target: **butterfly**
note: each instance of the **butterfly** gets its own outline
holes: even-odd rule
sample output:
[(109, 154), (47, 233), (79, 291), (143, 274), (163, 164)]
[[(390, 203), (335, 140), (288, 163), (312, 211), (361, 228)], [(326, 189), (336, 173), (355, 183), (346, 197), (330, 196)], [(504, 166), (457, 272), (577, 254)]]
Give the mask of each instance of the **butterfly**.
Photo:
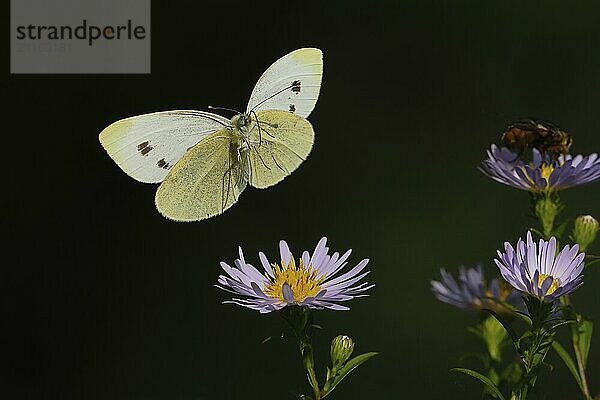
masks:
[(163, 216), (176, 221), (198, 221), (221, 214), (235, 203), (247, 185), (261, 189), (275, 185), (296, 170), (309, 154), (314, 142), (314, 130), (307, 118), (315, 106), (320, 92), (323, 68), (322, 50), (314, 48), (301, 48), (284, 56), (271, 65), (260, 77), (252, 92), (245, 112), (237, 114), (230, 119), (210, 112), (190, 110), (178, 110), (158, 112), (122, 119), (105, 128), (99, 135), (100, 142), (109, 155), (122, 170), (137, 181), (148, 183), (160, 183), (155, 196), (156, 207)]

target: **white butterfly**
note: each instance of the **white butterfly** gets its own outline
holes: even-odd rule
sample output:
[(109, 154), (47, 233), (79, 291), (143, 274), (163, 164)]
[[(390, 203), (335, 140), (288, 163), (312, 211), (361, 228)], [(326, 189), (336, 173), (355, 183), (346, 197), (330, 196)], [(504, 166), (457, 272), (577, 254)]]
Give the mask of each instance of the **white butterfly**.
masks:
[(141, 182), (152, 183), (162, 182), (156, 193), (155, 202), (159, 212), (168, 218), (178, 221), (202, 220), (219, 214), (233, 205), (248, 183), (255, 188), (265, 188), (278, 183), (298, 167), (311, 151), (314, 140), (314, 130), (306, 118), (315, 107), (321, 87), (323, 64), (321, 50), (314, 48), (302, 48), (289, 53), (272, 64), (259, 79), (250, 97), (246, 111), (229, 119), (213, 113), (191, 110), (178, 110), (152, 113), (119, 120), (103, 130), (98, 138), (110, 156), (128, 175)]

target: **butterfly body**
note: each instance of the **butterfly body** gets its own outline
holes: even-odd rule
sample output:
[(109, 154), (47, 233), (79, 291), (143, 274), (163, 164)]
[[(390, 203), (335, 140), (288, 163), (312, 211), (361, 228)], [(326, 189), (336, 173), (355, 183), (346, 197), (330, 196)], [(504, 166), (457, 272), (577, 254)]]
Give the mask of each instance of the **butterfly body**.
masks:
[(205, 219), (222, 213), (235, 203), (247, 185), (262, 189), (276, 184), (294, 171), (309, 156), (314, 140), (314, 130), (306, 118), (315, 106), (319, 94), (322, 75), (322, 53), (319, 49), (307, 48), (294, 51), (281, 58), (268, 68), (258, 81), (250, 97), (247, 110), (228, 119), (213, 113), (191, 110), (179, 110), (160, 112), (132, 117), (115, 122), (100, 133), (100, 142), (111, 157), (127, 174), (139, 181), (149, 183), (161, 183), (156, 193), (155, 202), (160, 213), (170, 219), (178, 221), (193, 221)]

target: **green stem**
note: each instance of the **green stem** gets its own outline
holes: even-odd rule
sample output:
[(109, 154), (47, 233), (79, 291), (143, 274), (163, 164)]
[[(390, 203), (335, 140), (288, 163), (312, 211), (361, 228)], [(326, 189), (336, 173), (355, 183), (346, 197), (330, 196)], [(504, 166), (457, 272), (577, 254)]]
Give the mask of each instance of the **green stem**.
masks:
[[(551, 236), (555, 235), (554, 228), (555, 217), (562, 211), (563, 206), (558, 196), (554, 195), (533, 196), (532, 202), (535, 215), (538, 217), (545, 240), (549, 240)], [(583, 357), (580, 350), (577, 324), (570, 327), (572, 345), (574, 349), (579, 373), (582, 385), (582, 394), (586, 400), (592, 399), (590, 394), (585, 371), (585, 367)], [(572, 304), (570, 297), (566, 295), (561, 298), (561, 303), (571, 308)], [(577, 319), (579, 316), (573, 311), (573, 316)]]
[(307, 372), (309, 383), (315, 396), (314, 400), (321, 400), (323, 396), (319, 386), (314, 367), (314, 361), (312, 339), (313, 320), (311, 310), (305, 307), (295, 306), (285, 308), (287, 309), (282, 312), (283, 317), (288, 323), (294, 332), (298, 340), (299, 350), (302, 360), (303, 365)]
[(319, 385), (314, 368), (314, 362), (312, 344), (312, 339), (310, 336), (303, 339), (305, 340), (300, 340), (300, 351), (302, 358), (304, 366), (308, 374), (308, 379), (311, 386), (313, 390), (315, 396), (315, 400), (319, 400), (322, 398), (320, 388), (319, 390)]
[(525, 370), (525, 374), (522, 382), (519, 388), (513, 395), (516, 399), (521, 400), (527, 399), (528, 394), (534, 387), (536, 383), (539, 370), (543, 363), (554, 337), (554, 331), (550, 331), (546, 328), (553, 309), (552, 305), (530, 295), (525, 301), (527, 309), (532, 321), (530, 330), (531, 334), (522, 343), (527, 347), (523, 347), (523, 363)]
[[(583, 396), (587, 400), (592, 400), (592, 397), (590, 393), (585, 370), (585, 366), (583, 356), (580, 350), (579, 342), (578, 327), (576, 323), (570, 327), (571, 339), (577, 363), (579, 375), (582, 383), (581, 387)], [(561, 303), (571, 308), (572, 304), (572, 301), (569, 295), (566, 295), (561, 298)], [(579, 321), (579, 315), (573, 312), (575, 319)]]

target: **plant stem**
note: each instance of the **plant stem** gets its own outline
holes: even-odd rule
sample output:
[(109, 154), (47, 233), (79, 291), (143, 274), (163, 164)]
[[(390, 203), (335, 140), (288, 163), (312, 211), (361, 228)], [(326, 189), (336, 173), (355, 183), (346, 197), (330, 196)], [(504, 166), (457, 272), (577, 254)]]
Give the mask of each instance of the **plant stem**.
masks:
[(315, 400), (321, 400), (321, 392), (319, 388), (319, 385), (314, 368), (314, 362), (312, 344), (312, 338), (313, 337), (309, 336), (299, 341), (300, 351), (305, 369), (307, 370), (309, 382), (313, 390), (315, 396)]
[[(581, 353), (579, 345), (579, 336), (577, 330), (579, 325), (575, 324), (570, 327), (571, 335), (571, 339), (577, 363), (579, 375), (581, 380), (582, 385), (582, 389), (583, 395), (586, 400), (591, 400), (592, 398), (589, 389), (586, 376), (583, 356)], [(570, 307), (572, 306), (572, 301), (569, 295), (566, 295), (561, 298), (562, 305), (563, 304)], [(579, 322), (579, 315), (573, 312), (575, 319)]]
[[(544, 239), (549, 240), (554, 232), (554, 224), (556, 216), (559, 214), (563, 207), (558, 197), (549, 196), (535, 197), (532, 198), (533, 209), (535, 214), (538, 218), (544, 235)], [(579, 373), (582, 385), (582, 394), (586, 400), (592, 400), (590, 393), (585, 372), (584, 360), (579, 347), (579, 336), (577, 331), (578, 327), (576, 324), (570, 327), (571, 335), (571, 340), (576, 358)], [(568, 306), (571, 310), (572, 302), (569, 295), (566, 295), (561, 298), (561, 303)], [(572, 310), (574, 318), (579, 321), (580, 316)]]
[(312, 339), (313, 320), (311, 310), (305, 307), (293, 306), (286, 309), (282, 314), (284, 318), (288, 323), (294, 332), (298, 340), (299, 350), (302, 360), (303, 365), (307, 372), (308, 376), (308, 380), (315, 396), (314, 400), (322, 400), (322, 390), (321, 392), (314, 368), (314, 361)]

